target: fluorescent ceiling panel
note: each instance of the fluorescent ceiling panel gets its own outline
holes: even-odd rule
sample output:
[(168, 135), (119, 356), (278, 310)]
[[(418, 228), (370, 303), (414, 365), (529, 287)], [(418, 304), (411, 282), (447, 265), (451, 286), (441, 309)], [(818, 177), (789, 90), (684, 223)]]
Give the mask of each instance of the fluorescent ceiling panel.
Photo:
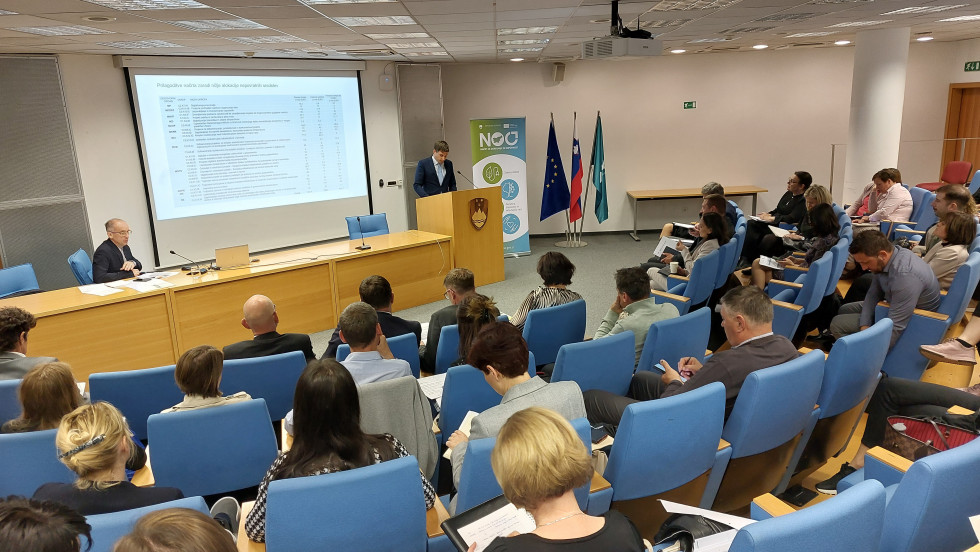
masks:
[(415, 20), (410, 16), (379, 16), (375, 17), (336, 17), (330, 18), (338, 23), (349, 27), (366, 26), (410, 25), (416, 24)]
[(156, 10), (165, 9), (200, 8), (205, 8), (210, 7), (193, 0), (82, 0), (89, 3), (117, 10), (126, 11)]
[(97, 44), (108, 47), (126, 49), (151, 48), (177, 48), (183, 46), (166, 41), (158, 40), (142, 40), (140, 41), (99, 42)]
[(79, 25), (65, 25), (63, 26), (25, 27), (18, 27), (9, 29), (21, 32), (46, 36), (63, 36), (84, 35), (115, 34), (110, 31)]

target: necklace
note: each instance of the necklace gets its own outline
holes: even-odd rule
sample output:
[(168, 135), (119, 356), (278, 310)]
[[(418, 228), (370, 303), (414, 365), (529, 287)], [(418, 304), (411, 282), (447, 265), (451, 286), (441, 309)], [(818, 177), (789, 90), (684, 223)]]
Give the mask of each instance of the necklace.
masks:
[(582, 515), (581, 511), (575, 512), (558, 518), (545, 524), (537, 525), (537, 528), (540, 528), (548, 526), (558, 522), (578, 515)]

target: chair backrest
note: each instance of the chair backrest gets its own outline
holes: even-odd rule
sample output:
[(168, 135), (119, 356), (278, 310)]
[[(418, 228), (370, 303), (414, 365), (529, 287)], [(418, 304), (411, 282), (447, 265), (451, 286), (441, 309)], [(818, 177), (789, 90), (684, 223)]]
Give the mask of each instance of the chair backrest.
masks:
[(358, 240), (364, 237), (368, 237), (387, 234), (389, 233), (389, 229), (386, 217), (386, 213), (377, 213), (375, 214), (350, 217), (345, 217), (347, 223), (350, 240)]
[(210, 515), (207, 505), (201, 496), (195, 496), (153, 505), (110, 513), (85, 516), (91, 528), (92, 546), (89, 552), (111, 552), (116, 541), (131, 532), (137, 521), (144, 515), (154, 511), (173, 508), (186, 508)]
[(450, 367), (446, 374), (438, 423), (442, 434), (446, 437), (458, 428), (468, 411), (482, 412), (487, 409), (500, 403), (501, 397), (487, 382), (481, 371), (469, 365)]
[(735, 255), (738, 244), (735, 239), (730, 239), (727, 243), (720, 248), (721, 254), (716, 279), (715, 277), (714, 288), (717, 289), (724, 285), (733, 271), (733, 261), (737, 262)]
[[(420, 377), (420, 361), (418, 344), (413, 333), (409, 333), (387, 339), (388, 346), (395, 358), (401, 359), (407, 361), (410, 365), (413, 376), (417, 378)], [(343, 343), (337, 347), (336, 359), (339, 363), (345, 360), (350, 353), (350, 345)]]
[(209, 495), (229, 492), (258, 485), (277, 455), (277, 444), (265, 400), (257, 399), (210, 408), (150, 416), (147, 423), (149, 439), (152, 444), (152, 463), (156, 486), (175, 487), (190, 495)]
[(980, 169), (974, 175), (971, 181), (970, 180), (969, 188), (971, 195), (977, 192), (980, 188)]
[(19, 265), (0, 269), (0, 298), (6, 297), (32, 291), (38, 291), (40, 288), (31, 262)]
[(88, 254), (84, 249), (80, 248), (67, 259), (73, 274), (80, 285), (87, 285), (93, 283), (92, 262)]
[(671, 490), (687, 483), (712, 468), (722, 433), (725, 407), (725, 386), (718, 381), (706, 386), (661, 400), (638, 402), (627, 406), (616, 434), (616, 443), (611, 452), (604, 476), (614, 488), (614, 501), (630, 500)]
[(836, 341), (825, 362), (823, 380), (817, 402), (821, 408), (820, 418), (826, 418), (837, 415), (850, 409), (866, 400), (873, 392), (877, 384), (878, 376), (888, 350), (893, 324), (889, 318), (884, 318), (865, 330), (844, 337)]
[(535, 309), (528, 312), (523, 331), (523, 336), (538, 365), (554, 363), (557, 357), (558, 351), (564, 344), (582, 342), (585, 336), (586, 318), (586, 301), (580, 299), (566, 304), (540, 309)]
[(410, 456), (350, 470), (314, 476), (276, 480), (269, 484), (266, 518), (266, 545), (269, 550), (293, 550), (394, 551), (425, 552), (427, 544), (425, 503), (417, 461)]
[(457, 324), (443, 326), (440, 330), (440, 335), (436, 353), (435, 366), (435, 374), (445, 373), (450, 366), (459, 358), (459, 350), (460, 336)]
[(964, 550), (976, 544), (976, 537), (967, 518), (980, 514), (980, 505), (976, 490), (980, 488), (980, 438), (966, 444), (916, 461), (903, 476), (886, 507), (881, 552), (908, 552), (926, 550)]
[[(971, 243), (968, 251), (972, 254), (972, 253), (980, 251), (980, 232), (977, 236)], [(977, 172), (980, 173), (980, 171)]]
[(917, 223), (915, 228), (924, 230), (936, 222), (937, 218), (932, 208), (932, 204), (936, 196), (934, 192), (927, 190), (923, 188), (913, 187), (909, 191), (913, 200), (913, 209), (909, 220)]
[(774, 333), (784, 336), (788, 339), (792, 340), (798, 327), (802, 320), (803, 314), (803, 309), (797, 305), (782, 303), (775, 301), (773, 303), (774, 312), (773, 327)]
[(744, 218), (740, 218), (740, 223), (736, 228), (733, 239), (736, 243), (735, 250), (728, 271), (730, 273), (734, 272), (743, 249), (747, 228), (747, 224)]
[(147, 418), (181, 402), (184, 396), (176, 384), (174, 377), (175, 365), (154, 368), (91, 374), (89, 380), (91, 401), (107, 401), (120, 410), (127, 421), (136, 438), (140, 440), (147, 440)]
[(55, 444), (56, 429), (24, 433), (0, 434), (0, 472), (3, 476), (0, 480), (0, 496), (17, 495), (31, 497), (36, 489), (44, 483), (55, 482), (71, 483), (76, 479), (76, 475), (58, 460)]
[(714, 284), (717, 273), (722, 258), (722, 254), (720, 250), (716, 250), (696, 260), (690, 271), (689, 280), (685, 289), (683, 295), (690, 298), (692, 306), (697, 306), (707, 301), (714, 289)]
[(559, 350), (551, 379), (552, 382), (563, 381), (576, 381), (583, 392), (592, 389), (605, 390), (618, 395), (626, 395), (634, 370), (635, 348), (635, 339), (633, 331), (625, 331), (620, 333), (593, 340), (563, 345)]
[(265, 399), (272, 421), (281, 420), (293, 408), (293, 400), (296, 384), (307, 363), (302, 351), (292, 351), (287, 353), (252, 358), (225, 360), (223, 366), (220, 388), (226, 396), (243, 390), (254, 399)]
[(963, 316), (975, 289), (980, 281), (980, 253), (972, 253), (957, 271), (946, 295), (942, 298), (940, 307), (936, 311), (950, 317), (949, 323), (958, 323)]
[(729, 549), (730, 552), (782, 552), (790, 549), (796, 552), (822, 552), (832, 550), (852, 550), (877, 551), (881, 540), (885, 508), (886, 494), (882, 485), (876, 481), (865, 481), (843, 493), (828, 500), (786, 515), (760, 521), (746, 526), (737, 533)]
[(692, 312), (673, 318), (659, 321), (651, 325), (646, 338), (636, 370), (651, 370), (662, 358), (676, 368), (679, 359), (686, 356), (695, 357), (700, 361), (704, 360), (710, 334), (711, 312), (708, 307), (702, 307)]
[(721, 436), (732, 445), (733, 459), (768, 451), (791, 440), (806, 427), (817, 399), (822, 381), (824, 358), (822, 351), (817, 350), (780, 365), (754, 371), (745, 379)]
[(11, 380), (0, 380), (0, 425), (18, 417), (21, 412), (21, 408), (18, 396), (18, 390), (21, 380), (19, 379)]
[(796, 295), (794, 303), (803, 307), (805, 314), (811, 313), (819, 307), (827, 289), (833, 267), (834, 259), (833, 255), (825, 254), (822, 257), (811, 264), (803, 280), (803, 286)]
[(942, 182), (949, 184), (961, 184), (965, 185), (969, 180), (972, 169), (972, 162), (968, 161), (949, 161), (944, 167), (940, 178)]
[(823, 296), (826, 297), (836, 292), (838, 284), (844, 269), (849, 254), (848, 250), (851, 238), (841, 237), (837, 243), (832, 247), (830, 252), (833, 257), (833, 261), (829, 277), (827, 281), (827, 286)]

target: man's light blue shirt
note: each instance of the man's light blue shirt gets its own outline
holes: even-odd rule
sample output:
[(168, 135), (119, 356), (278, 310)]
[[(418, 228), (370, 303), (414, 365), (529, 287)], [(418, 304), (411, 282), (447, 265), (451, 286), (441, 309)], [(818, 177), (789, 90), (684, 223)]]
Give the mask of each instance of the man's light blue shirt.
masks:
[(384, 359), (378, 351), (371, 351), (367, 352), (351, 352), (347, 358), (341, 362), (349, 371), (358, 385), (397, 378), (412, 375), (409, 362), (399, 359)]

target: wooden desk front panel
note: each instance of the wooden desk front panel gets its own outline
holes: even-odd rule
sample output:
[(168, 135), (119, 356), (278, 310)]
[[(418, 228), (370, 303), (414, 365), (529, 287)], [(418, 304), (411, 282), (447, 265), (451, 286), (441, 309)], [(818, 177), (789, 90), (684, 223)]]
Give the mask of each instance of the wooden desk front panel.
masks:
[(440, 300), (446, 290), (442, 285), (445, 275), (453, 268), (449, 240), (404, 249), (384, 251), (373, 255), (339, 259), (336, 262), (337, 302), (339, 312), (351, 303), (360, 300), (358, 290), (360, 283), (365, 277), (376, 274), (385, 277), (391, 284), (395, 298), (395, 309), (404, 309)]
[(173, 290), (174, 317), (179, 352), (198, 345), (209, 344), (219, 348), (229, 344), (251, 338), (251, 332), (240, 325), (243, 303), (254, 294), (267, 295), (275, 304), (280, 319), (279, 332), (317, 333), (337, 326), (331, 288), (331, 264), (324, 263), (298, 267), (282, 271), (259, 273), (243, 278), (223, 280), (206, 285)]
[(139, 369), (173, 364), (176, 358), (166, 293), (157, 293), (128, 300), (104, 304), (98, 307), (76, 310), (38, 317), (38, 326), (29, 333), (28, 351), (31, 356), (54, 356), (70, 364), (77, 381), (86, 381), (91, 373)]

